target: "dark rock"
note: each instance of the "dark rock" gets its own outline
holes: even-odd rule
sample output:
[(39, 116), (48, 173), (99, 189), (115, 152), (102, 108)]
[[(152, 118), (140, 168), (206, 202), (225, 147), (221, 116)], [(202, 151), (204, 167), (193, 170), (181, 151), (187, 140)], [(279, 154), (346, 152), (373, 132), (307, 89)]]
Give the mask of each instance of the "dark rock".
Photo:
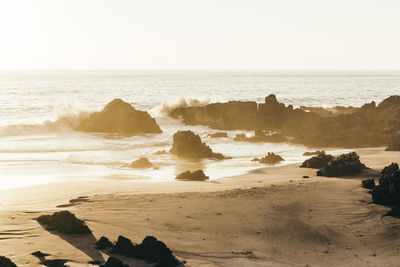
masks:
[(84, 221), (79, 219), (73, 214), (68, 211), (55, 212), (55, 213), (51, 215), (43, 215), (37, 218), (37, 220), (41, 225), (45, 225), (48, 230), (54, 230), (66, 234), (87, 234), (92, 233), (88, 227), (84, 222)]
[(308, 176), (303, 176), (303, 178), (307, 179), (308, 178), (310, 177)]
[(124, 237), (120, 236), (117, 242), (110, 252), (120, 254), (125, 256), (139, 259), (144, 260), (151, 263), (156, 263), (155, 266), (163, 266), (168, 267), (177, 266), (181, 264), (173, 255), (171, 251), (163, 242), (158, 240), (154, 237), (148, 236), (139, 244), (134, 244), (128, 239)]
[(352, 152), (348, 154), (343, 154), (337, 157), (332, 160), (325, 166), (320, 169), (317, 173), (318, 176), (337, 177), (349, 175), (353, 175), (361, 173), (367, 167), (359, 161), (359, 157), (356, 152)]
[(372, 196), (374, 203), (384, 205), (393, 205), (397, 204), (400, 205), (400, 172), (399, 167), (397, 163), (392, 163), (391, 165), (387, 166), (382, 170), (380, 180), (379, 178), (379, 183), (372, 191)]
[(259, 160), (260, 163), (267, 164), (275, 164), (280, 162), (284, 160), (281, 156), (277, 155), (274, 153), (268, 152), (268, 154), (264, 157), (260, 159)]
[(116, 258), (111, 256), (112, 257), (109, 257), (105, 264), (99, 266), (102, 267), (129, 267), (129, 265), (123, 263), (123, 262)]
[(116, 133), (128, 135), (134, 135), (144, 133), (160, 133), (162, 132), (160, 128), (157, 124), (154, 118), (153, 118), (146, 112), (137, 110), (127, 103), (120, 99), (115, 99), (107, 104), (103, 110), (99, 112), (92, 113), (88, 119), (82, 120), (75, 130), (86, 132)]
[(306, 152), (303, 153), (303, 156), (312, 156), (316, 155), (325, 154), (325, 151), (323, 150), (321, 151)]
[(374, 179), (364, 179), (366, 180), (362, 180), (362, 187), (368, 189), (373, 189), (375, 187), (375, 183)]
[(189, 130), (190, 131), (180, 131), (176, 132), (173, 136), (173, 144), (170, 153), (178, 156), (184, 158), (211, 158), (222, 159), (225, 157), (221, 154), (212, 152), (212, 149), (204, 143), (202, 143), (200, 136), (196, 134)]
[(225, 132), (218, 132), (216, 133), (208, 134), (207, 137), (214, 138), (227, 138), (228, 136), (229, 135)]
[(16, 267), (18, 266), (9, 259), (9, 258), (2, 256), (0, 256), (0, 266), (3, 267)]
[(392, 209), (382, 216), (383, 217), (387, 216), (400, 217), (400, 207), (398, 206), (393, 207)]
[(181, 173), (175, 178), (179, 180), (192, 181), (204, 181), (209, 179), (209, 177), (204, 174), (203, 170), (199, 170), (192, 172), (188, 171)]
[(153, 166), (153, 164), (146, 158), (140, 158), (127, 165), (131, 168), (149, 168)]
[(318, 154), (318, 155), (304, 161), (300, 167), (303, 168), (314, 168), (319, 169), (327, 165), (330, 161), (334, 159), (334, 158), (332, 155), (323, 153)]
[(46, 266), (49, 267), (66, 267), (66, 263), (69, 261), (62, 259), (56, 259), (52, 260), (45, 260), (41, 262), (41, 264)]
[(96, 249), (102, 250), (105, 249), (109, 248), (113, 246), (113, 243), (107, 238), (103, 236), (96, 242), (95, 246), (96, 244)]

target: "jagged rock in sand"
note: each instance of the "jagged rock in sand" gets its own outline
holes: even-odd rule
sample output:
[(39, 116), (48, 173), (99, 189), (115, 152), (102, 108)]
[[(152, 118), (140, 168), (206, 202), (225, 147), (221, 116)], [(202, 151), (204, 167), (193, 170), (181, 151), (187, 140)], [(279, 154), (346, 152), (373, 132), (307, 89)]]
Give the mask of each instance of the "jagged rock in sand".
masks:
[(78, 219), (76, 216), (68, 211), (55, 212), (55, 213), (51, 215), (43, 215), (37, 218), (37, 221), (42, 225), (46, 226), (46, 230), (54, 230), (66, 234), (90, 234), (91, 230), (88, 227), (83, 220)]
[(129, 267), (129, 265), (125, 264), (120, 260), (114, 257), (110, 256), (106, 262), (105, 264), (99, 266), (102, 267)]
[(354, 175), (362, 172), (367, 167), (359, 161), (359, 157), (356, 152), (352, 152), (348, 154), (343, 154), (329, 161), (327, 165), (321, 168), (317, 173), (318, 176), (339, 177), (349, 175)]
[(310, 152), (308, 151), (303, 153), (303, 156), (312, 156), (316, 155), (325, 154), (325, 151), (323, 150), (321, 151), (317, 150), (319, 151), (314, 151)]
[(148, 168), (153, 167), (153, 164), (146, 158), (139, 158), (128, 165), (128, 167), (133, 168)]
[[(171, 111), (170, 116), (177, 119), (181, 119), (186, 125), (205, 125), (215, 129), (230, 130), (262, 130), (280, 132), (292, 142), (321, 147), (373, 147), (386, 145), (400, 130), (400, 96), (392, 96), (384, 100), (377, 106), (373, 101), (359, 108), (352, 108), (345, 112), (337, 112), (323, 115), (319, 112), (313, 112), (313, 109), (306, 111), (298, 108), (294, 109), (291, 105), (287, 106), (278, 102), (275, 95), (270, 95), (265, 99), (265, 103), (247, 102), (241, 102), (215, 103), (198, 107), (180, 107)], [(244, 136), (237, 136), (238, 140)]]
[(168, 267), (177, 266), (181, 264), (173, 255), (171, 251), (163, 242), (158, 240), (154, 237), (150, 236), (146, 236), (142, 243), (138, 244), (133, 244), (130, 239), (126, 238), (122, 236), (119, 236), (117, 241), (111, 251), (111, 253), (116, 253), (125, 256), (139, 259), (144, 260), (150, 263), (156, 263), (155, 266), (163, 266)]
[(196, 134), (189, 130), (187, 131), (180, 131), (176, 132), (173, 136), (173, 144), (170, 153), (178, 156), (184, 158), (209, 158), (224, 159), (223, 155), (219, 153), (214, 153), (211, 148), (204, 143), (202, 143), (200, 136)]
[(258, 161), (259, 163), (268, 164), (276, 164), (284, 160), (281, 156), (277, 155), (274, 153), (268, 152), (268, 154), (264, 157), (260, 159), (256, 158), (255, 158), (251, 161)]
[(14, 263), (8, 258), (4, 256), (0, 256), (0, 266), (3, 267), (16, 267), (18, 266)]
[(362, 180), (362, 187), (367, 189), (371, 189), (375, 188), (375, 183), (374, 179), (366, 179)]
[(103, 236), (96, 242), (95, 247), (96, 245), (96, 249), (102, 250), (104, 249), (111, 248), (113, 245), (111, 241), (106, 237)]
[(209, 177), (204, 174), (203, 170), (199, 170), (192, 172), (188, 171), (181, 173), (176, 177), (177, 180), (194, 181), (204, 181), (209, 179)]
[(229, 135), (225, 132), (218, 132), (216, 133), (208, 134), (207, 137), (214, 138), (227, 138), (228, 136)]
[(78, 131), (89, 132), (116, 133), (127, 135), (134, 135), (144, 133), (163, 133), (155, 120), (155, 119), (150, 116), (148, 112), (137, 110), (129, 104), (120, 99), (115, 99), (107, 104), (102, 111), (92, 113), (90, 117), (80, 122), (80, 124), (74, 129)]
[(391, 165), (387, 166), (382, 170), (380, 180), (379, 178), (379, 183), (372, 191), (372, 196), (374, 203), (379, 204), (385, 205), (389, 205), (400, 204), (400, 172), (399, 167), (397, 163), (392, 163)]
[(278, 143), (285, 142), (288, 140), (287, 139), (283, 134), (274, 132), (265, 132), (261, 130), (255, 130), (255, 132), (254, 136), (248, 137), (244, 134), (236, 134), (234, 141), (238, 141), (255, 142), (269, 142)]
[(318, 155), (304, 161), (300, 167), (303, 168), (314, 168), (319, 169), (327, 165), (330, 161), (334, 159), (334, 158), (332, 155), (323, 153), (318, 154)]

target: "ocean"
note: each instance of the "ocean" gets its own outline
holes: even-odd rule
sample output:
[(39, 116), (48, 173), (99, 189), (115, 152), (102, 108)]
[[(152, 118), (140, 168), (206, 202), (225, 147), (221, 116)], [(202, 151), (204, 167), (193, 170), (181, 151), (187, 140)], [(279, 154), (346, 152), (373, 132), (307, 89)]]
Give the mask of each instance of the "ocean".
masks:
[[(86, 180), (95, 181), (103, 180), (128, 181), (174, 181), (174, 176), (183, 171), (201, 169), (213, 180), (244, 173), (263, 166), (250, 160), (272, 152), (280, 154), (285, 160), (282, 164), (299, 163), (305, 159), (301, 154), (309, 149), (301, 145), (235, 142), (231, 139), (237, 133), (252, 133), (241, 131), (228, 132), (230, 138), (212, 139), (206, 135), (217, 131), (203, 126), (187, 126), (166, 116), (168, 110), (179, 105), (200, 105), (213, 102), (225, 102), (231, 100), (246, 100), (262, 102), (268, 94), (274, 93), (280, 102), (295, 105), (333, 107), (337, 105), (348, 106), (358, 106), (371, 101), (379, 102), (388, 96), (400, 93), (400, 71), (149, 71), (0, 71), (0, 190), (49, 183)], [(75, 132), (72, 128), (91, 112), (100, 110), (114, 98), (120, 98), (133, 105), (136, 109), (148, 111), (155, 118), (162, 129), (163, 134), (151, 134), (129, 137), (122, 137), (117, 135)], [(215, 151), (233, 158), (228, 160), (218, 161), (213, 160), (189, 161), (181, 160), (171, 155), (152, 155), (157, 151), (170, 149), (173, 135), (178, 129), (192, 129)], [(123, 166), (140, 157), (146, 157), (156, 165), (158, 169), (134, 170)], [(338, 154), (347, 151), (339, 149), (330, 152)]]

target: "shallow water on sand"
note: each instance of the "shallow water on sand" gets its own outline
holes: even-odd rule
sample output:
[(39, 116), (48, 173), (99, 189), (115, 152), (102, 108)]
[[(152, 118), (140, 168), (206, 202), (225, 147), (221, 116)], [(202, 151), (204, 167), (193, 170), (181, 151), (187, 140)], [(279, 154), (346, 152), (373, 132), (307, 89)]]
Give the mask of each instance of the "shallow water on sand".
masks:
[[(188, 127), (175, 120), (165, 117), (165, 113), (172, 107), (179, 105), (197, 105), (210, 102), (236, 100), (249, 100), (262, 102), (265, 96), (271, 93), (276, 94), (280, 102), (296, 105), (323, 106), (348, 105), (359, 106), (372, 100), (379, 101), (400, 91), (400, 71), (328, 71), (322, 72), (298, 71), (127, 71), (26, 71), (24, 72), (0, 72), (0, 190), (10, 188), (51, 182), (106, 179), (139, 181), (171, 181), (181, 171), (202, 169), (213, 179), (240, 174), (252, 169), (260, 167), (259, 163), (251, 162), (251, 158), (264, 156), (269, 151), (282, 155), (285, 160), (283, 164), (298, 163), (305, 159), (301, 154), (308, 149), (300, 145), (233, 142), (232, 137), (240, 131), (229, 132), (229, 138), (212, 139), (205, 136), (215, 131), (203, 126)], [(131, 103), (135, 108), (149, 111), (154, 116), (164, 132), (163, 134), (126, 137), (111, 135), (82, 133), (71, 131), (74, 126), (91, 111), (102, 109), (108, 102), (117, 97)], [(198, 133), (213, 150), (233, 158), (229, 160), (217, 161), (213, 160), (191, 161), (180, 160), (171, 155), (152, 155), (157, 151), (170, 149), (172, 141), (172, 134), (180, 129), (190, 129)], [(122, 166), (142, 156), (148, 157), (159, 169), (133, 170)]]

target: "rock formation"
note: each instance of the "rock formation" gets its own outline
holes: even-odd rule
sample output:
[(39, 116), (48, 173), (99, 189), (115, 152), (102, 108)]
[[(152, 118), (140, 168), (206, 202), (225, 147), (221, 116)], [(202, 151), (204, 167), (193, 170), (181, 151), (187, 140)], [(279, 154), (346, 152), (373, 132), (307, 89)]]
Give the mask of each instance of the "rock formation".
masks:
[(181, 173), (176, 177), (177, 180), (194, 181), (204, 181), (209, 179), (209, 177), (204, 174), (203, 170), (199, 170), (192, 172), (188, 171)]
[(303, 153), (303, 156), (312, 156), (321, 154), (325, 154), (325, 151), (323, 150), (321, 151), (310, 151), (312, 152), (308, 151)]
[(146, 158), (139, 158), (128, 165), (128, 167), (133, 168), (149, 168), (153, 167), (153, 164)]
[(329, 154), (325, 154), (325, 152), (322, 153), (318, 154), (318, 155), (304, 161), (300, 167), (305, 168), (314, 168), (319, 169), (327, 165), (328, 163), (329, 162), (335, 158), (333, 156)]
[(114, 257), (110, 256), (106, 262), (105, 264), (99, 266), (102, 267), (129, 267), (129, 265), (125, 264), (120, 260)]
[(180, 131), (176, 132), (173, 136), (173, 144), (170, 153), (178, 156), (184, 158), (211, 158), (222, 159), (225, 157), (221, 154), (212, 152), (212, 149), (204, 143), (202, 143), (200, 136), (196, 134), (189, 130), (190, 131)]
[[(182, 120), (186, 125), (205, 125), (216, 129), (227, 130), (262, 130), (280, 133), (294, 143), (324, 147), (373, 147), (387, 145), (392, 138), (400, 133), (400, 96), (392, 96), (384, 100), (378, 106), (374, 102), (368, 103), (359, 108), (350, 108), (337, 112), (318, 112), (314, 109), (306, 110), (285, 105), (277, 101), (275, 95), (268, 95), (263, 103), (234, 101), (225, 103), (215, 103), (199, 107), (182, 107), (174, 109), (169, 113), (171, 117)], [(270, 142), (267, 138), (265, 141)]]
[(276, 164), (284, 160), (281, 156), (277, 155), (274, 153), (268, 152), (268, 154), (264, 157), (260, 159), (256, 158), (251, 161), (258, 161), (259, 163), (268, 164)]
[(399, 167), (397, 163), (392, 163), (391, 165), (387, 166), (382, 170), (380, 180), (379, 178), (379, 183), (372, 191), (372, 196), (374, 203), (384, 205), (396, 205), (394, 204), (400, 205), (400, 172)]
[(96, 243), (96, 245), (95, 243), (96, 249), (102, 250), (105, 249), (110, 248), (114, 245), (113, 244), (107, 237), (102, 236)]
[(352, 152), (348, 154), (343, 154), (335, 158), (328, 162), (329, 163), (316, 172), (318, 176), (339, 177), (349, 175), (353, 175), (361, 173), (367, 167), (359, 161), (359, 157), (356, 152)]
[(229, 135), (225, 132), (218, 132), (216, 133), (208, 134), (207, 137), (214, 138), (227, 138), (228, 136)]
[(0, 256), (0, 266), (3, 267), (16, 267), (18, 266), (9, 259), (9, 258), (2, 256)]
[(37, 218), (37, 221), (42, 225), (46, 226), (46, 229), (51, 231), (54, 230), (66, 234), (90, 234), (91, 232), (90, 230), (83, 220), (78, 219), (76, 216), (68, 211), (55, 212), (55, 213), (51, 215), (43, 215)]
[(367, 189), (371, 189), (375, 188), (375, 183), (374, 179), (366, 179), (362, 180), (362, 187)]
[(154, 118), (153, 118), (146, 112), (137, 110), (127, 103), (120, 99), (115, 99), (107, 104), (102, 111), (92, 113), (89, 118), (82, 120), (74, 130), (86, 132), (117, 133), (127, 135), (134, 135), (144, 133), (160, 133), (162, 132), (160, 128), (157, 124)]

